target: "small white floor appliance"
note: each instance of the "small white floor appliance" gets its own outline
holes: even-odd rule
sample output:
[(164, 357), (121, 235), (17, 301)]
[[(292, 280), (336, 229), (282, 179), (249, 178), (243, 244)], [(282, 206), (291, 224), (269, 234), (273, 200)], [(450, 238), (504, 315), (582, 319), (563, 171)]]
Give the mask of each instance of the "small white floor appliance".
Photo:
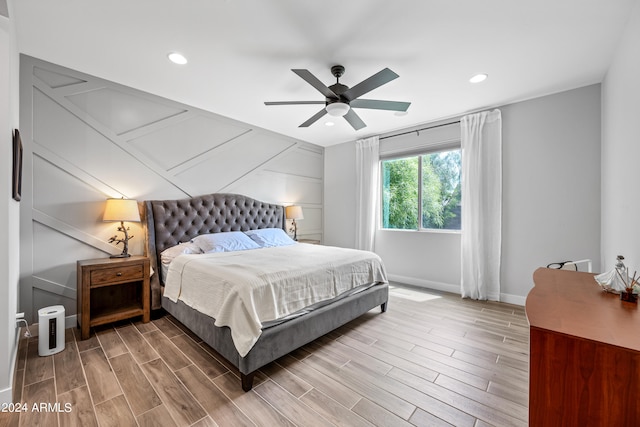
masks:
[(38, 310), (39, 327), (38, 350), (39, 356), (46, 356), (53, 355), (65, 349), (65, 308), (61, 305), (46, 307)]

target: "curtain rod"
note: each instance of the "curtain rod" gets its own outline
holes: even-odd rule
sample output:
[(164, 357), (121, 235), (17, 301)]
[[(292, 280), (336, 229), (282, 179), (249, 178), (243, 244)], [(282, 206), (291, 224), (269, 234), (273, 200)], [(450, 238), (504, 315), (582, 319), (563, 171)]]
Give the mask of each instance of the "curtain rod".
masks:
[(390, 138), (396, 137), (413, 133), (415, 132), (419, 134), (420, 131), (422, 131), (436, 128), (460, 123), (460, 120), (459, 120), (451, 122), (437, 125), (436, 125), (414, 130), (392, 135), (381, 137), (379, 138), (380, 140)]

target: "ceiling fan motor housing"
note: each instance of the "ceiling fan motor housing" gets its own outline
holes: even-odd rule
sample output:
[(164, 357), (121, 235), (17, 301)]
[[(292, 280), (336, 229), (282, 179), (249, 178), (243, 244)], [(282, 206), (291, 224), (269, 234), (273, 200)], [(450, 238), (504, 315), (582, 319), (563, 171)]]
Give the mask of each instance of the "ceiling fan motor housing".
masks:
[(335, 65), (331, 67), (331, 73), (338, 79), (344, 74), (345, 70), (345, 69), (343, 66), (339, 65)]
[(339, 97), (338, 98), (326, 97), (326, 105), (337, 102), (341, 102), (349, 104), (349, 100), (341, 95), (349, 89), (348, 86), (338, 83), (335, 84), (328, 87)]

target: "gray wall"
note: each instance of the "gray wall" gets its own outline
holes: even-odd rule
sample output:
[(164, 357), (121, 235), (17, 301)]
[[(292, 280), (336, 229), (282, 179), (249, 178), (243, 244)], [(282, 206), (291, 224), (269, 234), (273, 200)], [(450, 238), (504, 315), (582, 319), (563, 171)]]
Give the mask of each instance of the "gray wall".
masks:
[(600, 270), (600, 84), (582, 88), (501, 107), (503, 120), (503, 208), (502, 293), (524, 298), (533, 285), (532, 274), (536, 268), (555, 261), (589, 258), (594, 261), (594, 271)]
[[(18, 127), (18, 56), (12, 19), (8, 18), (9, 12), (0, 17), (0, 236), (0, 306), (0, 403), (12, 402), (13, 377), (18, 335), (15, 320), (18, 307), (18, 256), (20, 245), (18, 230), (19, 226), (19, 204), (12, 199), (12, 130)], [(3, 7), (6, 10), (6, 1)]]
[(638, 187), (640, 172), (640, 139), (638, 129), (638, 123), (640, 116), (640, 54), (640, 2), (636, 2), (636, 6), (629, 19), (627, 26), (603, 83), (602, 116), (603, 127), (602, 138), (602, 256), (603, 270), (612, 269), (617, 254), (625, 255), (627, 265), (631, 271), (640, 270), (640, 223), (639, 219), (640, 205), (640, 194)]
[(325, 154), (324, 175), (325, 179), (324, 200), (325, 205), (324, 216), (324, 243), (330, 245), (351, 248), (355, 248), (356, 204), (355, 143), (343, 143), (325, 148)]
[[(600, 84), (499, 107), (503, 118), (503, 217), (502, 300), (522, 304), (532, 285), (531, 275), (535, 268), (557, 260), (588, 258), (594, 259), (594, 270), (599, 270), (600, 237)], [(391, 278), (407, 283), (450, 291), (459, 291), (460, 277), (460, 237), (458, 233), (434, 232), (380, 231), (376, 237), (376, 251), (382, 256)], [(355, 157), (354, 144), (349, 143), (325, 148), (325, 176), (333, 178), (325, 180), (325, 243), (353, 247), (355, 239), (351, 223), (355, 224), (354, 209), (348, 201), (355, 197), (355, 176), (352, 172)], [(405, 144), (402, 139), (397, 139), (397, 145)], [(451, 136), (441, 135), (444, 140)]]
[[(21, 222), (21, 307), (29, 318), (41, 307), (56, 304), (65, 305), (68, 326), (75, 324), (76, 302), (76, 260), (105, 257), (122, 249), (106, 242), (115, 233), (116, 225), (101, 222), (106, 197), (122, 197), (140, 200), (181, 198), (216, 192), (241, 193), (264, 201), (285, 204), (300, 204), (304, 210), (304, 220), (299, 221), (299, 235), (303, 238), (322, 239), (323, 180), (323, 148), (296, 140), (188, 106), (26, 56), (21, 56), (20, 120), (25, 148), (24, 193), (20, 208)], [(130, 253), (143, 253), (143, 233), (140, 223), (131, 226)]]

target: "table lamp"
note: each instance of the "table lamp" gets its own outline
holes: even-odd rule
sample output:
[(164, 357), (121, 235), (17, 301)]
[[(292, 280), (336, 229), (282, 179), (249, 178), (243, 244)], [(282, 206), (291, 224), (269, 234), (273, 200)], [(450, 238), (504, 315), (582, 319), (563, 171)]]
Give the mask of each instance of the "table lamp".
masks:
[(110, 238), (107, 242), (111, 243), (116, 242), (116, 245), (123, 243), (123, 248), (122, 253), (118, 255), (112, 255), (111, 258), (123, 258), (130, 257), (128, 250), (128, 241), (135, 236), (129, 236), (128, 233), (129, 227), (124, 227), (124, 221), (135, 222), (140, 222), (140, 216), (137, 201), (132, 199), (119, 199), (111, 198), (107, 200), (103, 220), (104, 222), (113, 221), (119, 221), (120, 225), (117, 230), (124, 233), (124, 238), (119, 239), (117, 234)]
[(292, 227), (293, 228), (289, 229), (294, 231), (294, 240), (297, 241), (297, 227), (296, 220), (300, 220), (304, 218), (301, 206), (292, 205), (285, 208), (285, 215), (286, 219), (292, 219)]

